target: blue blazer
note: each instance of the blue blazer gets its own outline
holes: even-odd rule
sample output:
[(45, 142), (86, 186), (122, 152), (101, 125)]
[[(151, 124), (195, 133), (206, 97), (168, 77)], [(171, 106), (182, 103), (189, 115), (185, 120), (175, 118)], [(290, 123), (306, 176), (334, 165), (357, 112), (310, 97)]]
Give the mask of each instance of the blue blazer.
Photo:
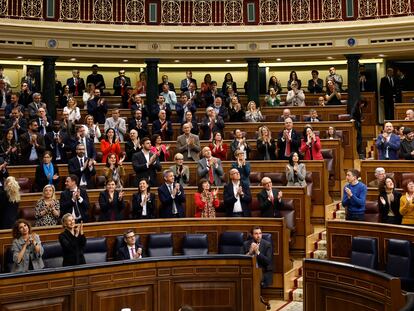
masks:
[[(380, 160), (397, 160), (399, 159), (398, 152), (400, 148), (400, 138), (399, 136), (395, 134), (391, 134), (390, 138), (388, 142), (383, 142), (381, 133), (377, 138), (376, 141), (376, 146), (378, 151), (379, 159)], [(388, 158), (386, 158), (387, 148), (388, 150)]]
[[(172, 198), (169, 189), (164, 182), (158, 189), (158, 196), (161, 203), (159, 213), (160, 218), (172, 218), (173, 216), (172, 210), (173, 206), (173, 201), (174, 201), (180, 218), (183, 218), (185, 216), (184, 211), (185, 196), (183, 187), (180, 184), (180, 192), (176, 195), (174, 199)], [(173, 183), (173, 188), (175, 185)]]

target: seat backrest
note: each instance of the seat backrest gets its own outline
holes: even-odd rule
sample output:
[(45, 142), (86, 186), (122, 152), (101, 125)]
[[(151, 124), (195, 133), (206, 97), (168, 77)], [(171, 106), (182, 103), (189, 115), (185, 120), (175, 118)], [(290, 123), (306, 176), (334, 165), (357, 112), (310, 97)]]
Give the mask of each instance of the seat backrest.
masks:
[(262, 172), (251, 172), (249, 176), (249, 178), (251, 185), (257, 186), (255, 185), (260, 185), (261, 180), (263, 175)]
[[(117, 255), (120, 248), (126, 245), (123, 235), (119, 235), (121, 236), (116, 236), (115, 239), (113, 249), (113, 257), (117, 259)], [(135, 243), (136, 247), (141, 246), (140, 240), (140, 236), (137, 234), (135, 234), (136, 239)]]
[(387, 255), (386, 272), (396, 277), (401, 277), (412, 278), (412, 271), (413, 251), (412, 246), (410, 241), (406, 240), (392, 239), (388, 239)]
[(405, 189), (406, 189), (406, 187), (409, 181), (413, 180), (414, 182), (414, 173), (402, 173), (401, 176), (401, 187)]
[(285, 218), (286, 227), (292, 231), (296, 231), (295, 220), (295, 211), (293, 201), (293, 199), (282, 199), (283, 203), (283, 208), (280, 209), (280, 215)]
[(183, 249), (183, 254), (186, 255), (207, 255), (208, 253), (208, 241), (207, 234), (187, 234), (183, 237), (183, 241), (182, 245)]
[(163, 233), (159, 234), (152, 234), (148, 235), (148, 256), (150, 257), (167, 256), (173, 256), (173, 243), (172, 234), (170, 233)]
[(5, 253), (5, 263), (4, 272), (11, 272), (13, 268), (14, 263), (13, 260), (13, 254), (11, 250), (11, 247), (8, 247)]
[(351, 265), (352, 264), (372, 269), (376, 269), (378, 264), (378, 254), (377, 241), (375, 238), (359, 237), (353, 237), (352, 240)]
[(91, 263), (95, 263), (106, 262), (107, 260), (107, 249), (106, 238), (104, 237), (100, 237), (98, 238), (88, 238), (87, 241), (86, 245), (84, 249), (84, 253), (85, 259), (87, 264)]
[(21, 207), (18, 212), (19, 214), (19, 218), (25, 219), (25, 220), (29, 222), (33, 225), (36, 219), (35, 214), (35, 207), (34, 209), (31, 205), (30, 207)]
[(338, 121), (349, 121), (351, 118), (350, 114), (339, 114), (338, 117)]
[(20, 177), (16, 178), (16, 180), (18, 183), (20, 187), (20, 192), (23, 193), (27, 193), (32, 192), (32, 183), (30, 179), (26, 177)]
[(266, 172), (262, 175), (265, 176), (271, 179), (273, 186), (284, 186), (287, 184), (286, 173), (284, 172)]
[(97, 175), (99, 176), (96, 176), (96, 180), (95, 185), (96, 188), (103, 188), (105, 185), (106, 180), (105, 176), (101, 175)]
[(53, 268), (62, 267), (63, 260), (63, 256), (62, 249), (60, 244), (57, 240), (56, 242), (50, 242), (44, 243), (42, 244), (44, 251), (44, 253), (42, 257), (45, 267), (46, 268)]
[(219, 246), (219, 254), (243, 254), (243, 245), (244, 241), (243, 234), (242, 232), (223, 232), (220, 237)]
[(367, 200), (365, 203), (366, 208), (364, 217), (365, 221), (370, 222), (380, 222), (380, 213), (379, 208), (378, 201), (373, 201)]

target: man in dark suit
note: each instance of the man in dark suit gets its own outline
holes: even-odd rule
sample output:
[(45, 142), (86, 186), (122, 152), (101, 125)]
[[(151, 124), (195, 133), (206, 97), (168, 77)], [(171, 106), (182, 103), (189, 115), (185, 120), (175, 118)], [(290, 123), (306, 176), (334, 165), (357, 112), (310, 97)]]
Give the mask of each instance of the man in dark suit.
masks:
[(261, 287), (265, 288), (271, 285), (273, 281), (273, 254), (272, 247), (271, 243), (263, 239), (262, 238), (262, 232), (260, 227), (256, 226), (251, 230), (252, 238), (244, 242), (244, 250), (245, 254), (251, 256), (255, 256), (257, 261), (258, 266), (262, 269), (263, 273), (261, 283)]
[(163, 141), (168, 141), (172, 140), (173, 130), (171, 121), (167, 120), (166, 116), (166, 112), (165, 110), (161, 110), (158, 115), (158, 119), (153, 122), (152, 131), (152, 135), (158, 134), (160, 135)]
[(186, 94), (191, 103), (197, 107), (201, 107), (202, 105), (202, 99), (200, 95), (197, 91), (196, 83), (195, 82), (191, 82), (188, 87), (188, 90), (183, 94)]
[(138, 132), (138, 137), (141, 139), (149, 136), (148, 127), (148, 122), (143, 118), (143, 114), (141, 110), (138, 109), (133, 112), (133, 116), (128, 122), (128, 129), (130, 132), (133, 128), (134, 129)]
[(37, 116), (35, 119), (38, 124), (38, 132), (43, 136), (44, 136), (49, 132), (52, 130), (52, 120), (46, 113), (46, 109), (42, 107), (40, 107), (37, 112)]
[(4, 114), (6, 120), (10, 119), (10, 115), (12, 111), (13, 108), (18, 108), (23, 114), (25, 110), (25, 108), (24, 106), (19, 104), (19, 94), (17, 93), (12, 93), (11, 95), (11, 99), (10, 103), (6, 105), (5, 109)]
[(168, 81), (168, 76), (164, 74), (162, 77), (162, 81), (159, 85), (158, 83), (158, 94), (162, 93), (162, 90), (163, 84), (168, 84), (169, 88), (169, 90), (175, 92), (175, 87), (173, 83)]
[(72, 72), (73, 77), (67, 79), (66, 83), (69, 87), (69, 93), (73, 94), (73, 96), (82, 96), (85, 89), (85, 83), (83, 78), (80, 78), (80, 73), (78, 69), (73, 69)]
[(139, 180), (145, 178), (149, 180), (150, 186), (157, 186), (157, 182), (156, 173), (157, 171), (161, 171), (161, 165), (157, 155), (150, 152), (151, 147), (151, 143), (150, 138), (146, 137), (141, 140), (142, 147), (142, 151), (133, 154), (132, 160), (132, 165), (136, 174), (136, 178), (134, 186), (137, 186)]
[(312, 73), (312, 80), (311, 78), (308, 82), (308, 88), (309, 92), (314, 94), (321, 93), (322, 93), (323, 89), (323, 80), (318, 77), (319, 73), (317, 70), (312, 70), (311, 75)]
[(316, 110), (317, 109), (311, 109), (309, 113), (310, 113), (310, 116), (305, 118), (304, 121), (305, 122), (321, 122), (322, 120), (322, 119), (318, 114)]
[(290, 118), (295, 122), (296, 120), (296, 116), (291, 114), (291, 113), (290, 109), (287, 108), (283, 110), (283, 114), (279, 116), (276, 118), (276, 122), (286, 122), (284, 121), (288, 118)]
[(192, 112), (190, 113), (195, 114), (196, 110), (196, 108), (195, 104), (190, 101), (185, 93), (182, 93), (180, 97), (180, 101), (176, 103), (175, 109), (176, 107), (177, 121), (180, 123), (185, 122), (185, 114), (188, 112)]
[[(80, 125), (77, 129), (76, 137), (72, 139), (71, 144), (71, 149), (76, 151), (76, 146), (79, 144), (83, 144), (85, 147), (84, 155), (86, 158), (95, 159), (96, 157), (96, 151), (93, 140), (92, 140), (87, 137), (87, 133), (88, 129), (85, 125)], [(72, 155), (75, 157), (76, 153)]]
[(42, 158), (43, 154), (45, 150), (45, 144), (44, 137), (38, 133), (38, 125), (36, 120), (31, 120), (29, 123), (27, 132), (21, 135), (19, 139), (21, 148), (21, 157), (19, 160), (20, 164), (30, 164), (37, 165)]
[(195, 90), (197, 88), (197, 84), (196, 80), (192, 78), (192, 72), (191, 70), (187, 70), (186, 73), (186, 79), (184, 79), (181, 81), (180, 88), (182, 92), (187, 92), (189, 87), (190, 83), (193, 82), (195, 86)]
[(16, 142), (18, 142), (20, 138), (20, 136), (24, 134), (27, 130), (27, 124), (26, 120), (23, 116), (23, 114), (20, 110), (19, 108), (13, 108), (11, 114), (10, 113), (11, 118), (7, 120), (4, 128), (4, 132), (11, 128), (13, 131)]
[(65, 132), (61, 130), (60, 121), (54, 120), (52, 127), (52, 131), (46, 134), (45, 139), (46, 149), (51, 151), (53, 155), (54, 163), (60, 164), (64, 164), (68, 163), (67, 154), (68, 149), (69, 145), (68, 142), (69, 138)]
[(114, 78), (113, 87), (115, 96), (124, 96), (127, 91), (127, 87), (131, 86), (131, 82), (129, 77), (125, 76), (125, 70), (123, 69), (122, 68), (119, 72), (119, 76)]
[(205, 140), (211, 140), (213, 136), (214, 133), (219, 132), (223, 135), (223, 130), (225, 125), (224, 122), (223, 118), (217, 115), (213, 107), (208, 107), (206, 110), (206, 116), (204, 117), (200, 126), (203, 131), (203, 134), (202, 139)]
[(96, 161), (92, 159), (85, 156), (85, 146), (80, 143), (76, 147), (76, 156), (69, 160), (68, 164), (68, 168), (69, 174), (76, 175), (79, 181), (79, 186), (82, 188), (86, 188), (90, 189), (94, 187), (92, 176), (96, 175), (95, 165)]
[(88, 217), (89, 201), (88, 196), (86, 190), (82, 189), (78, 186), (78, 177), (75, 175), (71, 175), (66, 178), (65, 184), (66, 188), (61, 194), (60, 197), (60, 209), (61, 215), (68, 213), (72, 214), (77, 222), (81, 221), (86, 222), (88, 221)]
[(385, 77), (381, 78), (380, 85), (380, 95), (383, 100), (384, 108), (384, 116), (385, 120), (394, 120), (394, 108), (395, 98), (397, 93), (396, 82), (393, 76), (394, 72), (393, 68), (387, 68), (387, 73)]
[(128, 229), (124, 234), (124, 242), (122, 246), (117, 250), (116, 259), (120, 260), (139, 259), (143, 257), (143, 249), (142, 245), (135, 243), (137, 242), (135, 234), (133, 229)]
[(95, 89), (94, 92), (94, 97), (88, 100), (87, 103), (87, 108), (88, 114), (92, 115), (94, 118), (95, 122), (97, 122), (100, 124), (104, 124), (106, 119), (106, 114), (108, 110), (107, 104), (104, 98), (101, 98), (101, 92), (99, 89)]
[(293, 128), (293, 122), (291, 118), (286, 118), (285, 123), (285, 127), (278, 135), (278, 160), (285, 160), (289, 159), (291, 153), (296, 152), (298, 153), (301, 141), (300, 135)]
[(249, 186), (241, 182), (240, 177), (240, 172), (234, 168), (229, 171), (230, 182), (224, 186), (223, 195), (224, 206), (226, 210), (226, 217), (250, 217), (251, 215), (250, 204), (252, 200)]
[(263, 177), (261, 182), (263, 189), (257, 195), (258, 200), (261, 213), (261, 217), (280, 217), (280, 209), (283, 208), (282, 191), (272, 188), (272, 180), (268, 177)]
[(140, 110), (141, 110), (143, 119), (147, 120), (149, 113), (147, 106), (146, 105), (145, 106), (142, 98), (139, 94), (135, 94), (132, 98), (133, 100), (131, 106), (131, 111)]
[(88, 84), (91, 83), (95, 85), (95, 88), (99, 89), (101, 92), (102, 94), (106, 87), (104, 79), (102, 75), (98, 73), (98, 65), (94, 64), (92, 67), (92, 73), (89, 75), (88, 75), (86, 83)]
[(175, 178), (173, 171), (168, 169), (163, 172), (163, 176), (165, 181), (158, 189), (158, 196), (161, 203), (159, 212), (160, 218), (181, 218), (185, 217), (184, 207), (183, 205), (186, 201), (183, 187), (178, 183), (174, 183)]

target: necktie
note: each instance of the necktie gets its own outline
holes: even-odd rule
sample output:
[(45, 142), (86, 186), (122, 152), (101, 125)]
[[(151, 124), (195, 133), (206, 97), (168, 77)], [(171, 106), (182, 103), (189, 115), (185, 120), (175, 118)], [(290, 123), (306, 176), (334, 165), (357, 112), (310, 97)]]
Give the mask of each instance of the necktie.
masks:
[[(173, 200), (172, 205), (172, 214), (175, 215), (179, 212), (178, 211), (176, 205), (175, 200)], [(173, 193), (173, 184), (170, 184), (168, 187), (171, 194)]]
[(287, 139), (286, 141), (285, 156), (289, 157), (291, 153), (291, 144), (290, 140)]
[(130, 248), (131, 255), (131, 259), (134, 259), (135, 253), (135, 251), (133, 247)]
[(211, 185), (215, 184), (214, 183), (213, 169), (212, 165), (209, 169), (209, 180)]
[(80, 161), (80, 167), (82, 168), (84, 164), (83, 163), (83, 158), (81, 158)]
[(79, 92), (78, 94), (78, 79), (75, 79), (75, 94), (73, 95), (78, 96)]
[(274, 204), (274, 199), (273, 192), (270, 192), (270, 196), (272, 204)]

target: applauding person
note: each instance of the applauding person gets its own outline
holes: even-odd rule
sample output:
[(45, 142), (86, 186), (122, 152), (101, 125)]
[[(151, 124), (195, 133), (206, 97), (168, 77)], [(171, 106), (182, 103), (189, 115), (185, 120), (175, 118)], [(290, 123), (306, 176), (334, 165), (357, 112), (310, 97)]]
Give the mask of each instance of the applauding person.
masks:
[(76, 225), (74, 217), (69, 212), (62, 217), (62, 223), (64, 230), (59, 236), (59, 241), (62, 248), (63, 256), (63, 266), (81, 265), (86, 263), (84, 255), (84, 249), (86, 245), (86, 238), (83, 232), (83, 223)]
[(208, 218), (215, 218), (215, 209), (218, 208), (220, 203), (218, 197), (218, 188), (211, 190), (211, 187), (209, 181), (205, 179), (200, 179), (197, 192), (194, 195), (194, 199), (196, 207), (195, 217)]
[(274, 139), (272, 138), (271, 133), (268, 127), (266, 126), (261, 126), (259, 129), (259, 136), (257, 140), (257, 159), (260, 160), (276, 160), (276, 143)]
[(222, 134), (219, 132), (215, 132), (212, 140), (209, 146), (210, 149), (213, 157), (219, 158), (221, 161), (225, 161), (227, 158), (227, 152), (228, 148), (227, 144), (223, 142)]
[(165, 170), (163, 173), (165, 183), (161, 185), (158, 189), (158, 196), (161, 202), (160, 209), (160, 218), (181, 218), (185, 217), (185, 212), (184, 210), (186, 201), (183, 187), (179, 183), (175, 183), (174, 178), (174, 173), (170, 170)]
[(281, 217), (280, 213), (280, 209), (283, 207), (283, 203), (282, 198), (283, 194), (282, 191), (277, 190), (272, 188), (272, 182), (270, 178), (264, 177), (261, 182), (263, 188), (260, 193), (257, 194), (257, 198), (259, 202), (259, 206), (261, 211), (261, 217)]
[(405, 225), (414, 225), (414, 180), (413, 182), (412, 180), (408, 182), (407, 187), (407, 191), (405, 195), (401, 196), (400, 203), (400, 210), (399, 210), (402, 216), (402, 224)]
[(106, 189), (100, 193), (99, 198), (99, 205), (101, 213), (100, 214), (99, 221), (109, 221), (122, 220), (124, 215), (122, 213), (125, 207), (125, 203), (123, 199), (124, 193), (121, 189), (121, 191), (116, 190), (115, 185), (116, 187), (115, 181), (109, 178), (106, 182)]
[(199, 178), (203, 178), (208, 179), (211, 185), (220, 186), (222, 183), (222, 179), (224, 175), (223, 168), (221, 162), (221, 160), (212, 156), (211, 151), (209, 147), (203, 147), (202, 152), (203, 158), (198, 161), (197, 171)]
[(43, 226), (50, 226), (57, 225), (59, 220), (60, 212), (60, 205), (59, 201), (55, 197), (55, 189), (53, 185), (46, 185), (43, 189), (42, 198), (37, 201), (35, 209), (35, 219), (36, 217), (35, 225), (36, 227)]
[(176, 153), (174, 157), (175, 165), (170, 166), (170, 170), (174, 172), (175, 181), (184, 187), (189, 185), (190, 175), (189, 167), (185, 165), (183, 165), (184, 158), (183, 154), (179, 153)]
[(300, 150), (304, 155), (304, 160), (323, 160), (323, 157), (321, 151), (321, 144), (319, 136), (316, 135), (313, 131), (312, 127), (306, 125), (303, 131), (303, 137), (301, 140), (301, 146)]
[(289, 163), (286, 168), (287, 186), (300, 186), (302, 187), (306, 185), (306, 179), (305, 181), (306, 173), (306, 168), (305, 164), (299, 162), (299, 156), (297, 152), (293, 152), (290, 157), (289, 159)]
[(132, 201), (132, 214), (134, 219), (152, 219), (156, 217), (156, 201), (155, 194), (150, 193), (149, 184), (147, 179), (140, 179), (138, 187), (138, 192), (133, 194)]

